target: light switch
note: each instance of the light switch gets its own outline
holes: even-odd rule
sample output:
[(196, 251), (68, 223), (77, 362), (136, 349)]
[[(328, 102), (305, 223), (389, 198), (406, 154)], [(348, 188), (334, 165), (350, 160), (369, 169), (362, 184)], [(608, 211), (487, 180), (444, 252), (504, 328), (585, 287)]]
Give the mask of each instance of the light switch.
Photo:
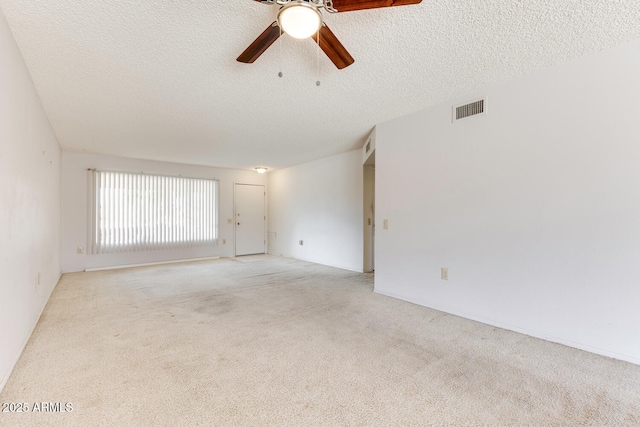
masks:
[(388, 229), (388, 219), (384, 219), (383, 222), (383, 229)]

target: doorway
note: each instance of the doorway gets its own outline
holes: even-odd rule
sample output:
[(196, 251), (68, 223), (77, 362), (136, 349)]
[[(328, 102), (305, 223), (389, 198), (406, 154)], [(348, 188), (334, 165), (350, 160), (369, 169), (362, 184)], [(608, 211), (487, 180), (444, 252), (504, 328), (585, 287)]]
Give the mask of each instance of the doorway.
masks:
[(265, 223), (266, 219), (265, 212), (265, 186), (261, 185), (235, 184), (235, 256), (259, 254), (264, 254), (266, 245), (265, 234)]
[(364, 225), (363, 234), (364, 239), (363, 246), (364, 251), (363, 258), (363, 272), (373, 272), (375, 269), (375, 149), (367, 159), (363, 166), (363, 221)]

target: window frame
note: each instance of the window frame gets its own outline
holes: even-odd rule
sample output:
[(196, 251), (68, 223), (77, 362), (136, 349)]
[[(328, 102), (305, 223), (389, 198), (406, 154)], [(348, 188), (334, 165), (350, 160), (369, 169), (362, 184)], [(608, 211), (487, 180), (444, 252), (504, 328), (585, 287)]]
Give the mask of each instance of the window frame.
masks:
[[(218, 244), (219, 234), (219, 180), (213, 178), (191, 177), (151, 173), (94, 169), (88, 169), (88, 230), (87, 254), (96, 254), (152, 251), (157, 250), (214, 246)], [(114, 200), (121, 202), (126, 199), (133, 204), (126, 208), (129, 222), (121, 226), (122, 230), (113, 231), (117, 237), (110, 236), (107, 243), (104, 238), (104, 218), (101, 214), (104, 204)], [(209, 203), (214, 203), (213, 209), (195, 220), (192, 225), (189, 220), (193, 219), (197, 209), (205, 206)], [(100, 190), (118, 188), (117, 184), (128, 185), (124, 190), (108, 197)], [(207, 194), (194, 192), (198, 187), (205, 192), (205, 185), (211, 186)], [(178, 198), (192, 197), (187, 204), (178, 203)], [(124, 215), (110, 220), (124, 223)], [(125, 233), (125, 226), (131, 234), (124, 239), (120, 233)], [(125, 209), (121, 206), (112, 205), (108, 208)], [(110, 179), (115, 179), (116, 187), (113, 181), (103, 186)], [(136, 218), (137, 223), (131, 224), (132, 217)], [(149, 215), (156, 215), (151, 221)], [(199, 233), (204, 238), (196, 238)], [(187, 238), (175, 238), (183, 235)], [(127, 190), (131, 193), (125, 197)], [(138, 237), (143, 236), (142, 242)]]

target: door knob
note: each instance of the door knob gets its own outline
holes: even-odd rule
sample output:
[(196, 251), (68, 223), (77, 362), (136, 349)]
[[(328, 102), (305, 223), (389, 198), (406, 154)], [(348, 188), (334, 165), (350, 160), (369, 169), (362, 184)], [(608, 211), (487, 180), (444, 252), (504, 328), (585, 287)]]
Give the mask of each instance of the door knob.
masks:
[(238, 222), (237, 225), (240, 225), (240, 222)]

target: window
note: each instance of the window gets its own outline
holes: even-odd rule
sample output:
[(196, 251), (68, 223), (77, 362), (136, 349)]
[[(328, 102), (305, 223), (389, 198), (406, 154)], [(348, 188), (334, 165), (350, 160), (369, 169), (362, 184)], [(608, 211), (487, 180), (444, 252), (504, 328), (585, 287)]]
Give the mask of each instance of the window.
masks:
[(91, 189), (90, 204), (91, 226), (90, 253), (96, 254), (187, 247), (217, 243), (217, 200), (218, 182), (214, 180), (91, 170)]

